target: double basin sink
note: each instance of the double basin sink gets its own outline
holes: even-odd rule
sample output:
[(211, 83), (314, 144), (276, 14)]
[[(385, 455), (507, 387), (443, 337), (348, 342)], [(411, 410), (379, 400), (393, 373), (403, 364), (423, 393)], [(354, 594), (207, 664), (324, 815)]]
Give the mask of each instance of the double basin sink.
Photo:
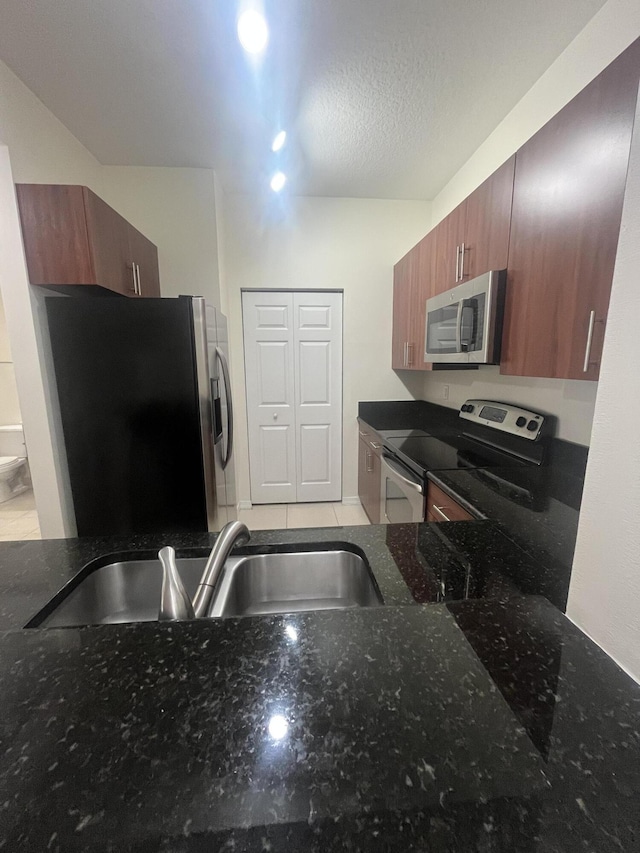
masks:
[[(209, 618), (219, 618), (319, 610), (377, 606), (383, 603), (377, 584), (364, 555), (358, 548), (344, 544), (329, 550), (316, 546), (299, 546), (294, 550), (269, 548), (268, 552), (233, 555), (228, 558), (207, 614)], [(162, 588), (162, 571), (159, 560), (148, 554), (120, 557), (114, 555), (92, 562), (76, 575), (25, 627), (61, 627), (153, 621), (157, 620)], [(177, 558), (177, 566), (187, 593), (192, 599), (207, 560), (206, 556), (187, 556)]]

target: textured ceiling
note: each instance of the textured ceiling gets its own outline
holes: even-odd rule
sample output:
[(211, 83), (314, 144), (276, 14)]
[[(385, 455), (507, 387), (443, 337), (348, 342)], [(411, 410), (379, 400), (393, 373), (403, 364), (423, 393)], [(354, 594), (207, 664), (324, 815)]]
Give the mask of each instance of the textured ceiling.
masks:
[(264, 60), (255, 66), (247, 62), (234, 34), (238, 4), (227, 0), (2, 0), (0, 15), (0, 56), (103, 164), (217, 167), (228, 189), (251, 190), (263, 185), (277, 160), (270, 152), (270, 138), (280, 122), (290, 131), (290, 143), (279, 157), (295, 194), (391, 198), (432, 198), (603, 4), (603, 0), (363, 0), (264, 0), (272, 35)]

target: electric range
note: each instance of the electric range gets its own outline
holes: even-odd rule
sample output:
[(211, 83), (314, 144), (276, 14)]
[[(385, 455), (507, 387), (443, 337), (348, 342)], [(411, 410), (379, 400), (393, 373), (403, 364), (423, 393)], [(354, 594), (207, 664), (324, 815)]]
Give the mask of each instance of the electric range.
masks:
[(391, 522), (424, 521), (428, 472), (463, 469), (479, 471), (487, 470), (486, 483), (528, 506), (536, 505), (535, 478), (531, 476), (531, 470), (543, 465), (546, 440), (551, 432), (551, 419), (538, 413), (495, 401), (467, 400), (459, 410), (460, 430), (449, 435), (432, 435), (420, 430), (397, 430), (380, 432), (383, 440), (381, 498), (381, 519)]

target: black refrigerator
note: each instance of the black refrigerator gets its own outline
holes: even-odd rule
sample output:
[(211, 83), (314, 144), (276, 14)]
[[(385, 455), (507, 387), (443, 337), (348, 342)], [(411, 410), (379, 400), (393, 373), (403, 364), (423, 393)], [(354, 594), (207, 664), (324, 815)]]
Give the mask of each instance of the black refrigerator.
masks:
[(233, 413), (228, 364), (228, 336), (226, 318), (201, 297), (149, 298), (48, 297), (45, 301), (73, 502), (79, 536), (216, 531), (236, 516), (235, 482), (233, 459)]

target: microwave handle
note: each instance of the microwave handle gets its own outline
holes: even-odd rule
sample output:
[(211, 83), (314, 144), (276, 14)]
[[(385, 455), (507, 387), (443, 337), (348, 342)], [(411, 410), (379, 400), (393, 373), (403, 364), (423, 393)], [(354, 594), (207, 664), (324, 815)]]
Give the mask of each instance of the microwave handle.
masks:
[(460, 299), (458, 303), (456, 323), (456, 353), (462, 353), (462, 327), (464, 304), (465, 299)]

